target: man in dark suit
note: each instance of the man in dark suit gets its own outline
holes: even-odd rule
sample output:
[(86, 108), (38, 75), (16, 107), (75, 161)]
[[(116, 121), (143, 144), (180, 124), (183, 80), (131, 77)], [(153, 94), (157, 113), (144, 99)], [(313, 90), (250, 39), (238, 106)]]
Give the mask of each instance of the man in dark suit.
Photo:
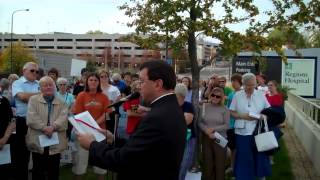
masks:
[(115, 148), (104, 143), (95, 142), (92, 136), (85, 134), (84, 135), (78, 134), (78, 139), (80, 143), (84, 148), (89, 149), (89, 162), (93, 165), (113, 171), (118, 173), (118, 179), (125, 179), (172, 180), (178, 179), (180, 165), (184, 150), (186, 134), (186, 125), (183, 114), (178, 104), (176, 97), (172, 92), (175, 86), (176, 78), (175, 73), (169, 65), (162, 61), (150, 61), (145, 63), (141, 66), (139, 75), (141, 86), (141, 94), (145, 102), (150, 104), (151, 110), (142, 118), (141, 122), (134, 133), (123, 147), (119, 148)]

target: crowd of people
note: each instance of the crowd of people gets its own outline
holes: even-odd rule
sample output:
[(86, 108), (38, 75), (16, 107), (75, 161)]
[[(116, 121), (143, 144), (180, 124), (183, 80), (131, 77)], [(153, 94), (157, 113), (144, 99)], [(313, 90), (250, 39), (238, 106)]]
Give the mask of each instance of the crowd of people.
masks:
[[(93, 165), (93, 171), (99, 180), (105, 179), (107, 169), (119, 173), (119, 179), (124, 179), (138, 177), (142, 178), (158, 177), (153, 179), (175, 179), (184, 180), (188, 172), (196, 172), (199, 167), (202, 172), (203, 180), (223, 180), (228, 172), (238, 180), (262, 179), (271, 175), (272, 157), (276, 150), (265, 152), (258, 152), (255, 146), (254, 137), (257, 132), (257, 124), (263, 117), (267, 117), (270, 128), (279, 140), (282, 134), (279, 127), (285, 116), (283, 108), (284, 100), (282, 95), (278, 90), (278, 83), (274, 80), (267, 81), (267, 77), (263, 75), (255, 75), (251, 73), (242, 74), (233, 74), (230, 79), (230, 88), (226, 77), (213, 74), (209, 79), (200, 81), (199, 96), (199, 104), (194, 104), (192, 100), (192, 80), (189, 76), (180, 78), (174, 74), (171, 67), (160, 61), (146, 62), (141, 68), (139, 74), (125, 73), (121, 75), (117, 73), (112, 74), (105, 69), (101, 69), (96, 72), (90, 72), (85, 68), (81, 70), (81, 78), (74, 83), (64, 77), (60, 77), (57, 69), (53, 68), (48, 71), (47, 75), (39, 75), (39, 66), (33, 62), (26, 63), (22, 68), (23, 73), (21, 77), (15, 74), (11, 74), (6, 78), (0, 79), (0, 115), (0, 151), (6, 146), (10, 146), (11, 163), (0, 165), (1, 179), (28, 179), (30, 154), (32, 157), (32, 179), (59, 179), (60, 159), (61, 153), (67, 149), (68, 143), (73, 143), (74, 149), (72, 156), (72, 171), (75, 180), (82, 179), (87, 170), (88, 165)], [(78, 133), (68, 121), (68, 117), (84, 112), (88, 111), (100, 127), (99, 132), (106, 135), (107, 141), (103, 144), (97, 142), (89, 135), (85, 136)], [(43, 138), (57, 138), (57, 144), (45, 145), (42, 141)], [(228, 143), (224, 147), (220, 142), (222, 138), (227, 139)], [(200, 118), (196, 119), (196, 109), (200, 109)], [(252, 114), (263, 114), (263, 116), (252, 116)], [(139, 95), (130, 97), (133, 93)]]

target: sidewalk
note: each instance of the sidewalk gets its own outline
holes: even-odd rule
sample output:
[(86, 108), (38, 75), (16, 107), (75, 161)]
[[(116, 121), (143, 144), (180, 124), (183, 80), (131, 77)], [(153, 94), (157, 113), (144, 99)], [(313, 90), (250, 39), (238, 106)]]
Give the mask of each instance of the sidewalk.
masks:
[[(291, 160), (292, 171), (296, 180), (319, 180), (320, 178), (319, 172), (316, 172), (316, 171), (313, 165), (305, 151), (302, 145), (291, 127), (290, 127), (288, 123), (285, 128), (282, 129), (284, 133), (284, 134), (283, 138), (285, 143), (288, 150), (289, 156)], [(315, 157), (318, 158), (320, 157)]]

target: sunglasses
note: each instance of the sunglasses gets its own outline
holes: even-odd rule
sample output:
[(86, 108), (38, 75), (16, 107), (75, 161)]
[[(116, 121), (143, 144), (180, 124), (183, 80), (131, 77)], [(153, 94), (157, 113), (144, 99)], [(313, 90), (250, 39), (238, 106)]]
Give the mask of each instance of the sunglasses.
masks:
[(218, 99), (222, 98), (221, 97), (221, 96), (213, 94), (210, 96)]
[(35, 73), (38, 74), (40, 72), (38, 70), (32, 69), (30, 71), (31, 73)]

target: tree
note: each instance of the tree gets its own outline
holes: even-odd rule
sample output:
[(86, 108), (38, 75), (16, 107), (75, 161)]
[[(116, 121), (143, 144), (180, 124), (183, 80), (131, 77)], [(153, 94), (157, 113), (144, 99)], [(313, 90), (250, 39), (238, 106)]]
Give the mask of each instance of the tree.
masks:
[(99, 30), (94, 30), (96, 31), (91, 30), (87, 32), (85, 33), (87, 34), (98, 35), (107, 34)]
[[(252, 49), (259, 54), (265, 49), (271, 49), (277, 51), (280, 56), (285, 60), (281, 42), (269, 41), (265, 34), (269, 32), (275, 27), (280, 27), (285, 25), (298, 27), (305, 24), (307, 28), (311, 29), (320, 25), (319, 16), (320, 2), (317, 0), (311, 0), (306, 3), (301, 0), (275, 0), (271, 1), (274, 8), (269, 10), (263, 11), (251, 0), (242, 1), (240, 0), (227, 0), (223, 1), (219, 0), (149, 0), (145, 1), (141, 0), (133, 0), (128, 3), (126, 3), (119, 8), (125, 11), (126, 15), (135, 19), (128, 26), (135, 26), (137, 34), (141, 33), (145, 34), (148, 33), (151, 37), (155, 36), (160, 37), (165, 34), (165, 40), (176, 39), (170, 47), (184, 47), (186, 43), (188, 46), (188, 53), (191, 65), (193, 91), (192, 104), (198, 104), (198, 93), (200, 70), (203, 67), (197, 63), (196, 40), (196, 33), (202, 33), (207, 36), (215, 38), (221, 41), (221, 53), (225, 56), (231, 57), (235, 55), (242, 49), (245, 44), (249, 44)], [(248, 27), (244, 34), (231, 29), (230, 25), (240, 23), (248, 24)], [(223, 10), (222, 14), (214, 11), (214, 7), (221, 8), (218, 10)], [(257, 19), (258, 15), (264, 15), (263, 21)], [(197, 119), (199, 110), (197, 106), (195, 111)], [(296, 12), (291, 11), (296, 8)]]
[(309, 42), (311, 46), (311, 47), (316, 48), (320, 48), (320, 31), (318, 30), (314, 30), (309, 37)]
[(0, 67), (1, 71), (3, 71), (7, 73), (11, 73), (21, 74), (23, 66), (26, 62), (37, 62), (36, 58), (35, 58), (30, 50), (31, 49), (26, 48), (26, 44), (25, 44), (21, 42), (16, 42), (18, 43), (13, 43), (12, 54), (12, 73), (11, 71), (11, 49), (9, 45), (8, 48), (4, 49), (0, 57)]

